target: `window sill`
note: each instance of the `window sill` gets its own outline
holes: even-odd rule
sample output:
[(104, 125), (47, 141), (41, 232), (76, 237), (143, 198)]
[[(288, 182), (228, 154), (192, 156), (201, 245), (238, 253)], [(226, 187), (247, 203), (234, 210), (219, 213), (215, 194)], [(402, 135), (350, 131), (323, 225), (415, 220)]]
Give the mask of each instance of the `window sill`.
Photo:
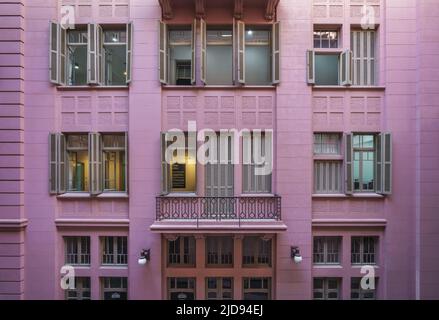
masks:
[(128, 269), (128, 265), (127, 264), (123, 265), (119, 265), (113, 264), (115, 265), (108, 264), (110, 265), (102, 265), (101, 264), (100, 269), (121, 269), (123, 270)]
[(90, 193), (82, 192), (76, 192), (78, 193), (73, 192), (69, 192), (63, 194), (57, 195), (57, 198), (64, 199), (69, 199), (86, 198), (91, 198), (91, 197)]
[(97, 198), (129, 198), (129, 195), (125, 192), (105, 192), (101, 194), (97, 196), (95, 197)]
[(87, 90), (128, 90), (130, 86), (102, 86), (94, 85), (96, 86), (88, 85), (83, 85), (79, 86), (56, 86), (57, 90), (64, 91), (68, 91)]
[(168, 197), (195, 197), (198, 195), (194, 192), (186, 192), (188, 193), (182, 192), (172, 192), (170, 193), (161, 195), (159, 196)]
[(327, 161), (336, 160), (344, 160), (344, 157), (341, 155), (329, 155), (331, 154), (326, 155), (322, 154), (317, 154), (319, 155), (314, 155), (314, 160), (329, 160)]
[(276, 85), (246, 85), (242, 86), (232, 85), (196, 85), (188, 86), (170, 85), (166, 85), (162, 84), (162, 89), (167, 90), (256, 90), (272, 90), (276, 89)]
[(361, 268), (365, 266), (372, 267), (375, 269), (379, 269), (379, 266), (375, 264), (352, 264), (351, 267), (356, 269), (357, 268)]
[(274, 197), (277, 195), (270, 193), (244, 193), (240, 194), (240, 197)]
[(384, 86), (356, 86), (328, 85), (312, 85), (313, 90), (372, 90), (376, 90), (383, 91), (387, 88)]
[(343, 266), (339, 264), (333, 264), (335, 265), (327, 264), (315, 264), (314, 263), (313, 268), (320, 269), (327, 269), (325, 268), (334, 269), (343, 269)]
[(365, 194), (358, 193), (350, 195), (346, 194), (340, 194), (312, 194), (312, 198), (376, 198), (380, 199), (385, 197), (384, 195), (373, 193), (363, 193)]

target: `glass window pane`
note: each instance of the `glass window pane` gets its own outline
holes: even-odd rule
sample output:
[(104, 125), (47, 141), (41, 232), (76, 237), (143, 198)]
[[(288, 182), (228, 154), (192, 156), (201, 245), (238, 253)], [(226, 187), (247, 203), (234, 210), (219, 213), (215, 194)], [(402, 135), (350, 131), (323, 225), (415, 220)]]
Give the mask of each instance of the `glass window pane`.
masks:
[(316, 85), (339, 85), (339, 55), (323, 54), (317, 54), (316, 52), (315, 59)]

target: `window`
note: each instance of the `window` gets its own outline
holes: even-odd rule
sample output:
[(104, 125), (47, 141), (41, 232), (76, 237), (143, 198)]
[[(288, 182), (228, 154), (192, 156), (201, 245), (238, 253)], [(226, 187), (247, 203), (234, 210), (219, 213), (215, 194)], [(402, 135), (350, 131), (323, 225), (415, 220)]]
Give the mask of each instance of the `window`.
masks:
[(68, 56), (67, 60), (68, 62), (67, 67), (68, 81), (68, 85), (74, 86), (77, 85), (87, 85), (87, 51), (88, 35), (87, 30), (69, 30), (67, 33), (67, 52)]
[(105, 85), (125, 85), (127, 80), (126, 77), (126, 50), (127, 42), (126, 35), (127, 35), (125, 30), (109, 30), (104, 32), (103, 36), (104, 40), (103, 46), (104, 58), (104, 69)]
[(90, 237), (84, 236), (82, 237), (64, 237), (65, 249), (65, 263), (71, 265), (90, 265)]
[(119, 134), (117, 135), (102, 135), (102, 144), (104, 167), (104, 172), (103, 176), (104, 180), (104, 191), (126, 191), (126, 163), (127, 159), (126, 148), (126, 135)]
[(258, 236), (246, 236), (243, 240), (243, 262), (242, 262), (244, 266), (267, 266), (271, 267), (272, 240), (263, 238)]
[(90, 300), (91, 298), (90, 287), (90, 277), (75, 277), (75, 288), (66, 290), (66, 294), (65, 299), (68, 300)]
[(271, 29), (269, 30), (255, 26), (253, 27), (246, 27), (245, 34), (245, 83), (249, 85), (268, 85), (272, 83), (271, 76), (272, 78), (271, 47)]
[(162, 133), (161, 138), (162, 142), (161, 146), (162, 164), (162, 193), (177, 192), (196, 192), (196, 134), (192, 133), (170, 132), (166, 133)]
[(178, 278), (172, 277), (168, 279), (168, 299), (173, 300), (195, 300), (195, 278)]
[[(337, 133), (314, 133), (314, 154), (319, 157), (319, 158), (314, 161), (314, 193), (319, 194), (341, 193), (343, 188), (342, 183), (342, 160), (334, 159), (329, 158), (331, 156), (341, 156), (341, 135)], [(328, 157), (327, 161), (325, 157)]]
[(127, 300), (127, 278), (123, 277), (103, 277), (102, 280), (102, 292), (103, 300)]
[(346, 141), (345, 162), (346, 166), (346, 193), (350, 194), (354, 192), (375, 192), (381, 194), (392, 194), (392, 138), (390, 133), (382, 133), (380, 134), (346, 134)]
[(243, 132), (243, 193), (270, 193), (272, 188), (271, 184), (272, 180), (272, 132), (268, 131), (262, 132), (257, 132), (255, 131), (251, 133), (247, 132)]
[(376, 298), (376, 291), (377, 279), (375, 279), (375, 288), (373, 289), (362, 289), (361, 284), (361, 279), (363, 278), (351, 278), (351, 299), (354, 300), (375, 300)]
[(207, 236), (206, 239), (206, 257), (207, 259), (206, 264), (209, 266), (233, 266), (233, 238), (229, 236), (224, 236), (220, 237), (216, 236)]
[(375, 188), (375, 136), (374, 135), (353, 135), (353, 154), (354, 190), (358, 192), (373, 192)]
[(131, 22), (119, 29), (116, 25), (116, 28), (111, 30), (103, 30), (102, 26), (93, 24), (87, 24), (87, 30), (76, 29), (68, 32), (57, 23), (51, 22), (50, 27), (50, 53), (49, 57), (50, 75), (50, 81), (55, 84), (60, 85), (127, 85), (131, 80), (132, 48), (132, 36), (133, 30)]
[(314, 154), (321, 155), (341, 155), (341, 135), (337, 133), (314, 133)]
[(233, 278), (229, 277), (210, 277), (206, 279), (206, 300), (233, 300)]
[(159, 35), (159, 58), (160, 62), (159, 69), (159, 74), (160, 80), (163, 84), (180, 85), (188, 85), (195, 84), (195, 49), (196, 27), (196, 22), (195, 20), (192, 26), (168, 26), (166, 23), (160, 22)]
[(339, 31), (337, 30), (315, 30), (313, 40), (314, 38), (314, 48), (326, 48), (324, 49), (331, 48), (338, 48), (339, 46)]
[(127, 237), (120, 236), (116, 237), (110, 236), (106, 236), (101, 238), (102, 248), (102, 265), (126, 265), (128, 261), (127, 248)]
[(307, 50), (307, 83), (320, 86), (344, 86), (352, 84), (351, 66), (352, 56), (351, 52), (348, 50), (340, 53), (339, 51), (334, 52)]
[(351, 33), (351, 43), (353, 55), (353, 84), (361, 86), (372, 86), (376, 84), (376, 68), (377, 64), (376, 53), (376, 31), (353, 30)]
[(68, 170), (68, 180), (67, 191), (89, 191), (89, 164), (88, 141), (88, 134), (83, 135), (67, 135), (67, 148)]
[(337, 278), (313, 278), (313, 298), (316, 300), (339, 300), (341, 296), (341, 279)]
[(98, 195), (104, 191), (127, 191), (127, 134), (116, 134), (112, 135), (95, 133), (83, 134), (70, 134), (52, 133), (49, 135), (50, 159), (50, 178), (49, 185), (51, 194), (61, 194), (67, 192), (89, 192), (93, 195)]
[(243, 294), (244, 300), (267, 300), (271, 299), (271, 278), (263, 278), (254, 277), (250, 278), (243, 278)]
[(352, 237), (351, 242), (351, 264), (371, 265), (375, 265), (377, 262), (378, 237)]
[(210, 85), (233, 85), (233, 32), (231, 27), (222, 27), (218, 28), (214, 27), (209, 27), (206, 32), (206, 83)]
[(179, 236), (174, 241), (170, 240), (167, 240), (168, 254), (168, 266), (195, 266), (196, 251), (195, 250), (195, 238), (191, 236)]
[(314, 237), (313, 248), (313, 260), (314, 264), (340, 264), (341, 241), (341, 237)]

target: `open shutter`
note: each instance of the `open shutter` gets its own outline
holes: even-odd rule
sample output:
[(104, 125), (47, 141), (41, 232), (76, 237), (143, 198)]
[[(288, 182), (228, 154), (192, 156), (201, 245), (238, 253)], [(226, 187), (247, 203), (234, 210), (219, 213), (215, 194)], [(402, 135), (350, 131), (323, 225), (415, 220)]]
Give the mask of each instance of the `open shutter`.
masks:
[(66, 44), (67, 38), (67, 33), (65, 29), (64, 28), (60, 28), (59, 33), (60, 37), (59, 42), (60, 45), (59, 50), (59, 56), (60, 54), (59, 61), (59, 67), (58, 65), (59, 71), (59, 83), (62, 85), (66, 85), (66, 72), (67, 46), (67, 42)]
[(237, 39), (238, 61), (238, 82), (242, 84), (245, 84), (245, 23), (241, 21), (237, 21)]
[(165, 22), (159, 21), (159, 74), (160, 82), (164, 84), (167, 84), (168, 75), (167, 68), (167, 46), (168, 48), (167, 41), (167, 26)]
[(161, 137), (161, 188), (161, 193), (163, 194), (167, 194), (169, 193), (170, 169), (170, 165), (166, 160), (166, 150), (168, 145), (167, 142), (166, 137), (166, 133), (161, 132)]
[(133, 41), (133, 23), (131, 22), (126, 25), (127, 42), (126, 61), (126, 82), (128, 85), (131, 81), (132, 77), (132, 61)]
[(59, 64), (59, 38), (60, 26), (54, 22), (50, 22), (50, 43), (49, 66), (49, 71), (50, 81), (55, 84), (59, 84), (59, 74), (58, 70)]
[(352, 83), (351, 70), (352, 52), (350, 50), (346, 50), (340, 54), (340, 85), (344, 86), (353, 84)]
[(103, 50), (103, 41), (104, 43), (103, 32), (102, 27), (99, 25), (96, 26), (97, 30), (96, 34), (97, 38), (96, 40), (97, 52), (97, 63), (96, 68), (97, 82), (100, 86), (104, 84), (104, 64), (103, 57), (104, 59)]
[(61, 194), (66, 192), (67, 190), (67, 171), (68, 169), (67, 164), (68, 162), (66, 148), (66, 139), (64, 135), (62, 134), (58, 134), (58, 141), (57, 145), (58, 151), (57, 150), (58, 160), (58, 193)]
[(49, 193), (52, 194), (57, 194), (58, 190), (58, 150), (59, 152), (58, 143), (58, 134), (54, 133), (50, 133), (49, 136)]
[(87, 84), (98, 84), (97, 73), (97, 63), (98, 65), (97, 58), (97, 29), (96, 25), (92, 24), (88, 24), (88, 33), (87, 56)]
[(307, 53), (307, 80), (308, 84), (315, 84), (315, 52), (312, 50), (308, 50)]
[(279, 22), (275, 22), (272, 27), (272, 80), (273, 84), (276, 84), (280, 83), (280, 24)]
[(95, 195), (102, 193), (102, 161), (101, 142), (101, 138), (99, 133), (89, 133), (89, 160), (90, 164), (89, 168), (90, 184), (90, 194)]
[(200, 75), (201, 81), (205, 84), (206, 84), (207, 66), (207, 30), (205, 21), (202, 18), (200, 21), (201, 42), (201, 77)]
[(129, 189), (129, 168), (128, 155), (129, 151), (128, 138), (128, 132), (125, 132), (125, 145), (124, 170), (124, 178), (125, 188), (125, 192), (128, 193)]
[(382, 180), (383, 174), (383, 146), (382, 141), (383, 143), (383, 138), (382, 134), (378, 134), (375, 139), (376, 147), (376, 152), (375, 159), (376, 157), (375, 168), (375, 189), (376, 193), (381, 194), (383, 193), (383, 178)]
[(392, 137), (390, 133), (383, 133), (382, 136), (382, 141), (383, 149), (382, 147), (383, 167), (383, 189), (382, 194), (392, 194)]
[(196, 23), (196, 19), (194, 19), (194, 21), (192, 25), (192, 29), (191, 46), (191, 84), (195, 84), (196, 82), (196, 49), (195, 51), (196, 45), (196, 33), (197, 27), (196, 29), (197, 24)]
[(353, 159), (352, 138), (352, 134), (346, 134), (345, 137), (345, 193), (348, 194), (353, 194)]

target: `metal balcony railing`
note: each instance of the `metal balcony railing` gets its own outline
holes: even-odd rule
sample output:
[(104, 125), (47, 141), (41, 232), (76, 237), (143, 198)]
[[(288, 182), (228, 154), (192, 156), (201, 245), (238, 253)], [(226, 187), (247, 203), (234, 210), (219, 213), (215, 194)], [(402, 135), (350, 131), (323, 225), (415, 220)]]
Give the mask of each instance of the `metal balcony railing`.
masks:
[(156, 221), (169, 220), (215, 220), (219, 221), (224, 220), (272, 220), (281, 221), (281, 197), (276, 195), (272, 196), (253, 196), (231, 197), (203, 197), (191, 196), (187, 197), (166, 195), (156, 197)]

